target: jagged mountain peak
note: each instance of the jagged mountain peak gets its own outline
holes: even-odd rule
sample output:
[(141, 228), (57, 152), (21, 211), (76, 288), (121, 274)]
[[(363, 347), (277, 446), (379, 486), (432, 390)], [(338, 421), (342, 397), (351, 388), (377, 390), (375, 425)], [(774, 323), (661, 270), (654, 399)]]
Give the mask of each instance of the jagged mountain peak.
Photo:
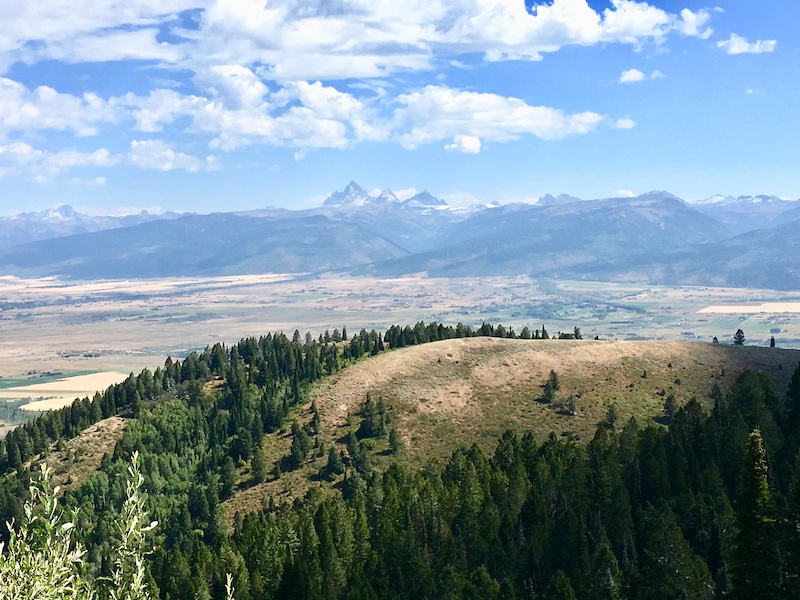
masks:
[(382, 190), (378, 196), (374, 197), (374, 202), (381, 204), (394, 203), (399, 203), (400, 201), (394, 193), (390, 189)]
[(430, 194), (427, 190), (423, 190), (405, 201), (404, 205), (411, 208), (426, 208), (446, 206), (446, 202)]
[(323, 206), (356, 205), (363, 205), (370, 202), (371, 198), (367, 191), (365, 190), (354, 181), (350, 181), (343, 191), (338, 192), (334, 192), (324, 201)]
[(26, 220), (49, 221), (59, 221), (72, 220), (84, 216), (76, 211), (68, 204), (64, 204), (37, 212), (24, 212), (17, 214), (14, 218)]

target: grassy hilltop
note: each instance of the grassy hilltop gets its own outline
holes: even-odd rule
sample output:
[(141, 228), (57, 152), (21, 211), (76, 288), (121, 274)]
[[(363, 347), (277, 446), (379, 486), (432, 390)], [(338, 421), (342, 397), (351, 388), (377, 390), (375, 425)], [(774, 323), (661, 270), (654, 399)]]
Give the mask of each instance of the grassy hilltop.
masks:
[[(425, 464), (429, 459), (446, 459), (456, 448), (476, 442), (489, 453), (504, 430), (532, 431), (541, 442), (551, 433), (586, 444), (614, 404), (618, 411), (620, 427), (633, 416), (643, 424), (662, 422), (665, 401), (671, 393), (681, 406), (694, 397), (710, 411), (715, 384), (724, 395), (744, 370), (764, 371), (771, 377), (779, 393), (784, 393), (800, 360), (800, 351), (789, 349), (655, 341), (527, 340), (481, 337), (446, 340), (394, 350), (363, 360), (317, 383), (309, 393), (309, 400), (296, 415), (301, 423), (309, 421), (312, 400), (321, 414), (321, 439), (327, 448), (334, 443), (345, 452), (345, 439), (350, 430), (357, 430), (361, 419), (359, 411), (367, 395), (383, 400), (403, 443), (402, 453), (390, 453), (387, 436), (371, 441), (371, 458), (379, 469), (397, 461), (412, 466)], [(299, 469), (283, 473), (281, 478), (243, 489), (226, 503), (230, 519), (237, 510), (256, 509), (267, 496), (286, 499), (302, 497), (309, 486), (328, 486), (316, 476), (328, 461), (326, 455), (311, 460)], [(267, 435), (264, 442), (265, 459), (270, 465), (289, 453), (293, 437), (288, 429)], [(545, 402), (543, 389), (551, 370), (557, 373), (560, 385), (555, 402)], [(568, 411), (568, 397), (573, 396), (576, 411)], [(243, 482), (250, 478), (247, 467), (240, 472)]]

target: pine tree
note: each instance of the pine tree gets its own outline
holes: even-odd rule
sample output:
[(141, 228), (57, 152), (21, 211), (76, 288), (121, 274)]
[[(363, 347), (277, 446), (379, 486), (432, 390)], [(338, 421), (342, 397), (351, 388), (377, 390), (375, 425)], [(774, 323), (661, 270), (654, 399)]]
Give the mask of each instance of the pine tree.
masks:
[(256, 483), (260, 483), (266, 480), (268, 473), (267, 463), (266, 462), (261, 444), (257, 444), (254, 448), (251, 463), (251, 472), (253, 479)]
[(392, 427), (389, 434), (389, 447), (392, 453), (396, 454), (402, 451), (403, 447), (403, 443), (398, 431), (396, 427)]
[(707, 566), (700, 557), (694, 555), (678, 524), (676, 517), (667, 504), (663, 503), (658, 509), (648, 508), (644, 515), (641, 534), (643, 541), (643, 548), (639, 576), (641, 581), (638, 593), (639, 597), (651, 599), (696, 598), (710, 598), (713, 590), (712, 580)]
[(737, 329), (736, 333), (734, 334), (733, 341), (734, 345), (740, 345), (738, 346), (744, 345), (745, 340), (745, 336), (743, 331), (741, 330), (743, 329)]
[(672, 423), (671, 422), (677, 412), (678, 412), (679, 408), (676, 398), (674, 394), (670, 393), (667, 397), (664, 404), (663, 412), (668, 422)]
[(768, 481), (768, 468), (763, 440), (758, 428), (749, 435), (739, 485), (738, 500), (736, 505), (738, 529), (733, 556), (732, 573), (733, 597), (741, 600), (756, 598), (766, 600), (781, 598), (781, 562), (779, 557), (775, 524), (772, 514), (772, 504)]
[(334, 445), (329, 449), (328, 456), (328, 461), (326, 466), (324, 469), (324, 476), (329, 480), (333, 480), (338, 475), (344, 472), (345, 468), (341, 451)]
[(543, 596), (543, 600), (578, 600), (568, 576), (564, 572), (563, 570), (559, 570), (550, 580)]
[(560, 384), (557, 373), (553, 370), (551, 370), (547, 381), (545, 384), (543, 398), (545, 402), (550, 403), (554, 402), (557, 396), (557, 392), (560, 388)]

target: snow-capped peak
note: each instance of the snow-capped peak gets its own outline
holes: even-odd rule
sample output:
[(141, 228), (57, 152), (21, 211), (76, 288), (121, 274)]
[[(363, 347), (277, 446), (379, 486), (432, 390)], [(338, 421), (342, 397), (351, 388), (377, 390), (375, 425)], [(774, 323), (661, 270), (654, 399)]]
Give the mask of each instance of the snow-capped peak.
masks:
[(696, 204), (703, 205), (728, 206), (762, 205), (771, 204), (776, 204), (793, 201), (774, 196), (764, 195), (755, 195), (757, 196), (744, 195), (736, 197), (724, 195), (715, 195), (706, 199), (697, 201)]
[(352, 180), (343, 191), (333, 193), (324, 201), (323, 206), (353, 205), (360, 206), (370, 203), (371, 199), (370, 195), (361, 187)]
[(380, 204), (395, 203), (399, 203), (400, 201), (394, 193), (389, 189), (387, 189), (380, 192), (378, 196), (374, 197), (373, 201)]

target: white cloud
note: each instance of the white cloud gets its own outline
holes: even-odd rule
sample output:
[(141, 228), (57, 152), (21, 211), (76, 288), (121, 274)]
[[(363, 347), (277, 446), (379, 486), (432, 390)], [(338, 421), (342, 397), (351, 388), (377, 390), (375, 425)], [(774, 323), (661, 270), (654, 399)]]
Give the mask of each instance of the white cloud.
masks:
[(126, 60), (151, 60), (166, 63), (175, 63), (183, 57), (183, 50), (176, 46), (157, 41), (158, 28), (146, 28), (130, 31), (124, 30), (104, 31), (67, 40), (53, 42), (47, 46), (47, 53), (42, 57), (71, 63), (88, 62), (102, 62)]
[[(540, 60), (543, 54), (571, 45), (592, 45), (600, 43), (624, 43), (639, 46), (649, 40), (660, 44), (671, 34), (707, 37), (710, 12), (683, 10), (677, 15), (638, 0), (613, 0), (610, 7), (598, 13), (584, 0), (555, 0), (530, 14), (521, 0), (352, 0), (345, 1), (299, 0), (111, 0), (99, 3), (93, 0), (48, 0), (45, 4), (23, 0), (7, 0), (0, 5), (0, 69), (21, 60), (27, 62), (51, 58), (73, 62), (142, 59), (189, 68), (200, 74), (217, 65), (260, 65), (262, 77), (279, 81), (383, 77), (397, 71), (417, 71), (431, 68), (437, 55), (457, 63), (461, 55), (481, 53), (489, 60)], [(201, 9), (197, 29), (182, 27), (178, 14), (188, 9)], [(171, 33), (166, 43), (159, 32)]]
[(403, 201), (408, 199), (414, 196), (419, 193), (417, 189), (412, 187), (413, 188), (409, 188), (397, 190), (394, 191), (395, 195), (399, 200)]
[(643, 81), (649, 79), (658, 79), (666, 76), (659, 70), (654, 70), (649, 76), (640, 70), (635, 68), (633, 68), (623, 72), (620, 76), (618, 81), (621, 83), (633, 83)]
[(731, 34), (731, 37), (727, 40), (718, 41), (717, 46), (725, 50), (730, 55), (735, 55), (745, 53), (770, 53), (774, 51), (777, 43), (777, 40), (758, 40), (751, 43), (745, 38), (736, 34)]
[(678, 29), (683, 35), (697, 37), (704, 39), (708, 39), (713, 32), (713, 29), (705, 27), (711, 16), (709, 12), (705, 10), (694, 13), (688, 9), (683, 9), (680, 14), (681, 18), (678, 24)]
[(648, 77), (640, 70), (634, 68), (623, 72), (620, 77), (619, 80), (620, 83), (629, 83), (643, 81)]
[[(33, 89), (0, 77), (0, 143), (7, 143), (15, 134), (57, 130), (89, 137), (111, 123), (127, 123), (137, 132), (162, 132), (165, 139), (175, 131), (200, 137), (214, 149), (229, 150), (254, 143), (297, 148), (298, 159), (314, 148), (346, 148), (365, 141), (396, 141), (408, 148), (438, 142), (451, 152), (478, 153), (484, 143), (509, 142), (527, 134), (550, 140), (593, 131), (604, 118), (595, 112), (571, 113), (496, 94), (461, 91), (438, 85), (399, 95), (393, 89), (404, 81), (386, 79), (395, 73), (431, 70), (445, 65), (468, 68), (463, 62), (481, 54), (487, 61), (536, 60), (565, 46), (622, 43), (639, 47), (647, 43), (661, 44), (671, 35), (708, 37), (710, 12), (682, 10), (678, 15), (637, 0), (612, 0), (608, 8), (597, 13), (586, 0), (555, 0), (530, 14), (521, 0), (249, 0), (48, 0), (44, 4), (25, 0), (0, 2), (0, 71), (20, 61), (29, 65), (48, 58), (70, 63), (142, 59), (193, 74), (194, 94), (171, 89), (156, 89), (103, 99), (95, 94), (71, 95), (44, 86)], [(127, 130), (128, 155), (114, 157), (115, 163), (162, 170), (198, 171), (214, 167), (213, 157), (206, 159), (175, 151), (167, 142), (133, 140)], [(58, 170), (62, 152), (43, 152), (34, 163)], [(639, 81), (649, 76), (633, 68), (622, 75), (619, 81)], [(179, 13), (196, 8), (194, 26), (184, 26), (187, 17)], [(348, 93), (329, 83), (347, 79)], [(633, 127), (631, 119), (619, 119), (616, 127)]]
[(107, 178), (102, 176), (92, 178), (85, 178), (77, 177), (71, 178), (68, 182), (69, 186), (84, 187), (104, 187), (107, 182)]
[(166, 143), (160, 140), (147, 140), (143, 141), (133, 140), (130, 144), (130, 150), (127, 156), (127, 162), (136, 167), (143, 169), (166, 171), (181, 170), (193, 172), (214, 168), (215, 158), (209, 155), (205, 160), (184, 153), (176, 152)]
[(105, 149), (100, 149), (89, 153), (72, 150), (64, 150), (56, 152), (50, 152), (38, 149), (24, 142), (16, 142), (5, 145), (0, 145), (0, 178), (8, 176), (21, 176), (39, 182), (45, 182), (67, 170), (83, 167), (110, 167), (121, 163), (121, 158), (110, 153)]
[(631, 129), (636, 126), (636, 122), (629, 118), (623, 118), (616, 120), (614, 125), (618, 129)]
[(464, 135), (455, 135), (452, 143), (445, 145), (445, 150), (453, 152), (456, 152), (468, 154), (478, 154), (481, 149), (481, 142), (480, 137)]
[(269, 92), (267, 86), (248, 68), (241, 65), (234, 64), (213, 66), (197, 76), (198, 80), (206, 85), (211, 94), (225, 102), (226, 105), (232, 108), (257, 107), (265, 105), (265, 97)]
[(400, 95), (396, 101), (402, 106), (395, 111), (395, 127), (402, 145), (407, 148), (453, 138), (452, 149), (476, 149), (476, 141), (485, 140), (504, 142), (516, 139), (522, 134), (530, 134), (545, 139), (559, 139), (567, 136), (587, 133), (594, 130), (603, 117), (593, 112), (569, 114), (557, 109), (541, 106), (530, 106), (522, 100), (488, 93), (467, 92), (440, 86), (427, 86), (422, 91)]
[(634, 192), (628, 189), (621, 189), (614, 191), (615, 197), (623, 198), (626, 197), (635, 197), (635, 196)]
[[(31, 2), (27, 0), (4, 0), (0, 5), (0, 22), (4, 23), (0, 36), (0, 69), (19, 60), (29, 61), (53, 58), (76, 60), (104, 60), (120, 51), (99, 41), (104, 37), (120, 42), (124, 57), (165, 60), (175, 59), (175, 51), (184, 53), (180, 48), (170, 50), (154, 41), (155, 26), (167, 22), (181, 11), (208, 5), (208, 0), (110, 0), (102, 2), (91, 0), (49, 0), (45, 2)], [(142, 28), (151, 29), (144, 36), (135, 34)], [(153, 52), (157, 47), (162, 49), (158, 54)]]
[(94, 94), (87, 93), (81, 97), (60, 93), (50, 87), (42, 86), (32, 90), (13, 80), (0, 77), (0, 139), (5, 134), (12, 131), (27, 132), (37, 130), (71, 130), (80, 136), (96, 135), (98, 124), (117, 121), (121, 117), (120, 108), (115, 101), (106, 101)]

